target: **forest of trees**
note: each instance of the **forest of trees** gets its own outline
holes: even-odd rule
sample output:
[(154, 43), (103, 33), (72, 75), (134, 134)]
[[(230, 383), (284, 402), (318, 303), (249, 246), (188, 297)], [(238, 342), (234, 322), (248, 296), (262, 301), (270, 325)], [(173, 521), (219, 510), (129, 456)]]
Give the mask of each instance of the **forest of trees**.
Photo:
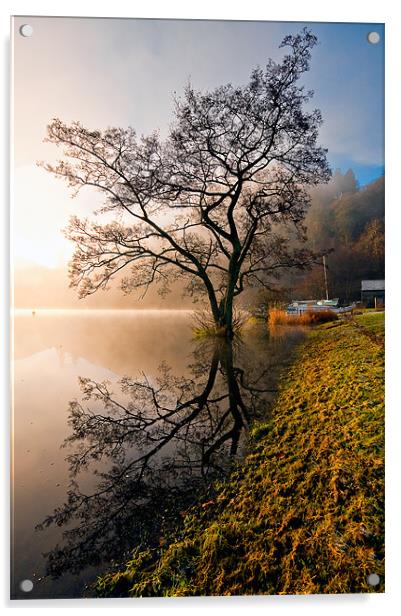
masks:
[[(312, 190), (311, 206), (306, 217), (307, 236), (310, 247), (317, 252), (328, 252), (326, 259), (329, 291), (330, 297), (339, 297), (345, 300), (360, 300), (361, 279), (384, 279), (384, 176), (359, 189), (353, 170), (349, 170), (344, 174), (337, 170), (328, 184), (317, 187)], [(304, 274), (298, 274), (287, 281), (287, 291), (293, 298), (304, 299), (313, 299), (325, 297), (323, 265), (319, 263)]]

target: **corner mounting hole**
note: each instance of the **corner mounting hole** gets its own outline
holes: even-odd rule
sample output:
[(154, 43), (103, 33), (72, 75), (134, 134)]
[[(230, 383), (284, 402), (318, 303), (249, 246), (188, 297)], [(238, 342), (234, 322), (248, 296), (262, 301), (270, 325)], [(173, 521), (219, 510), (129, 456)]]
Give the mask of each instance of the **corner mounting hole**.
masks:
[(27, 578), (20, 583), (20, 589), (24, 592), (31, 592), (33, 588), (33, 582)]
[(372, 586), (376, 586), (379, 584), (380, 580), (380, 579), (379, 575), (373, 573), (368, 576), (367, 579), (368, 584)]
[(23, 24), (19, 29), (21, 36), (26, 37), (32, 37), (33, 33), (33, 28), (32, 26), (28, 24)]
[(372, 44), (376, 44), (380, 42), (380, 34), (377, 32), (373, 31), (368, 33), (367, 38), (368, 42)]

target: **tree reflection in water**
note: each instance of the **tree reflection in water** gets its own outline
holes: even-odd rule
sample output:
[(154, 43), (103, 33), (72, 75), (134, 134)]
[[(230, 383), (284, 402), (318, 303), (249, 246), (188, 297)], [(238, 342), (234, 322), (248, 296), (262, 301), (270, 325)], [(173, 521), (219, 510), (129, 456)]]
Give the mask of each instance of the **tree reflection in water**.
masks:
[[(241, 342), (225, 341), (202, 343), (196, 348), (189, 372), (191, 378), (176, 378), (166, 364), (161, 365), (157, 380), (124, 378), (119, 383), (119, 393), (114, 393), (110, 384), (81, 377), (82, 399), (71, 401), (69, 422), (72, 432), (63, 445), (72, 451), (67, 457), (71, 478), (66, 502), (36, 527), (41, 530), (52, 524), (64, 527), (63, 542), (46, 555), (48, 576), (57, 577), (66, 572), (78, 573), (87, 566), (124, 561), (136, 544), (156, 545), (163, 540), (163, 534), (176, 525), (185, 509), (191, 505), (201, 493), (205, 494), (212, 480), (225, 474), (241, 447), (244, 433), (250, 421), (268, 412), (268, 405), (274, 391), (274, 366), (259, 358)], [(95, 479), (90, 490), (83, 489), (81, 480), (90, 473)]]

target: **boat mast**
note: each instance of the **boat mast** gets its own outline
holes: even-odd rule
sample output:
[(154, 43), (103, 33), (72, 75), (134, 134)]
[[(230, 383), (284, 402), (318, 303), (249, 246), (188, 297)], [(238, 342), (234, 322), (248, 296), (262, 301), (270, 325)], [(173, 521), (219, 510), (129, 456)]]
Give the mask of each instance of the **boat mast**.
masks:
[(323, 264), (324, 274), (325, 284), (326, 300), (329, 300), (328, 287), (327, 277), (326, 262), (325, 256), (323, 256)]

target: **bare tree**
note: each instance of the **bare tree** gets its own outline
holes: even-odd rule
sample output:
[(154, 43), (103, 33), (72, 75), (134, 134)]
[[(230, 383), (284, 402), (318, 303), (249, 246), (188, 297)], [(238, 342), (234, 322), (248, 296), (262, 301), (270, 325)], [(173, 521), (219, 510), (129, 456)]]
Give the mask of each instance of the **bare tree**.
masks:
[(78, 287), (82, 297), (107, 287), (110, 280), (123, 270), (127, 272), (120, 283), (126, 292), (158, 283), (165, 292), (177, 278), (183, 278), (185, 291), (196, 299), (201, 291), (207, 295), (216, 328), (231, 337), (234, 298), (248, 285), (267, 285), (283, 268), (307, 266), (313, 257), (304, 248), (293, 249), (276, 229), (291, 226), (303, 238), (303, 221), (309, 201), (307, 187), (329, 179), (326, 151), (317, 145), (318, 129), (321, 123), (321, 112), (304, 109), (313, 94), (297, 84), (300, 78), (309, 68), (311, 51), (318, 39), (305, 28), (300, 34), (285, 37), (281, 45), (289, 47), (290, 51), (279, 64), (270, 59), (264, 71), (258, 67), (252, 72), (249, 83), (239, 88), (229, 84), (208, 92), (198, 92), (188, 85), (182, 98), (176, 101), (174, 122), (166, 139), (161, 141), (157, 133), (138, 139), (133, 129), (110, 128), (103, 132), (88, 130), (78, 122), (68, 125), (55, 118), (48, 127), (48, 141), (64, 147), (65, 159), (54, 165), (44, 164), (50, 172), (65, 178), (75, 191), (87, 185), (101, 190), (105, 197), (105, 204), (101, 211), (112, 221), (103, 224), (72, 218), (66, 235), (76, 243), (76, 250), (70, 265), (71, 285)]

